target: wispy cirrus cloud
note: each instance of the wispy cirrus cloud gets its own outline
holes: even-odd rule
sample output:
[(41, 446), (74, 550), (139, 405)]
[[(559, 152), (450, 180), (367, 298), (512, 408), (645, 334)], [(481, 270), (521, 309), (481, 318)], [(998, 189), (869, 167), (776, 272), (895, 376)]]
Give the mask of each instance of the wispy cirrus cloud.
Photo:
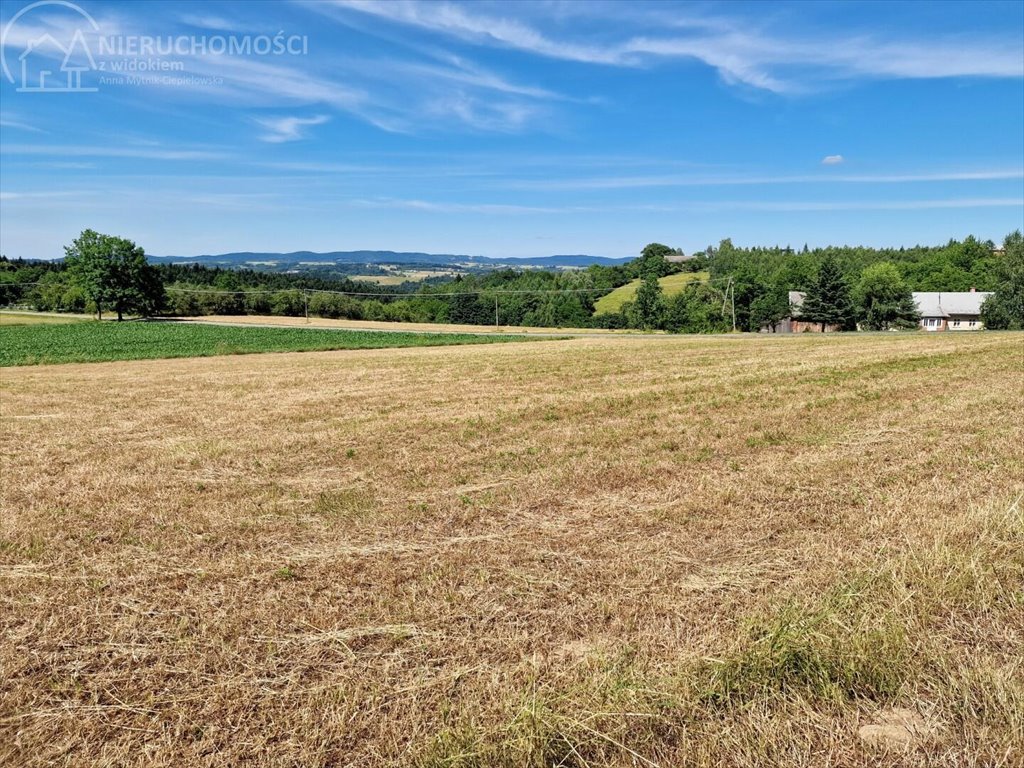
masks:
[[(323, 53), (315, 47), (307, 55), (269, 58), (197, 52), (175, 58), (184, 67), (174, 78), (158, 79), (144, 88), (169, 103), (184, 104), (209, 101), (245, 108), (311, 107), (345, 114), (391, 133), (414, 133), (463, 128), (484, 132), (515, 132), (537, 124), (550, 113), (544, 104), (571, 100), (551, 89), (516, 80), (444, 50), (392, 49), (387, 56)], [(8, 29), (2, 50), (13, 80), (17, 58), (30, 43), (47, 34), (58, 40), (68, 40), (84, 24), (82, 17), (54, 6), (57, 10), (44, 16), (29, 15)], [(167, 33), (156, 25), (160, 19), (130, 12), (114, 14), (96, 16), (98, 31), (85, 24), (87, 47), (100, 62), (98, 37), (152, 37)], [(274, 34), (276, 30), (263, 29), (253, 18), (241, 19), (220, 13), (174, 13), (172, 23), (219, 34)], [(41, 51), (59, 65), (65, 53), (55, 48)]]
[(634, 212), (680, 213), (705, 213), (721, 211), (780, 212), (879, 211), (900, 211), (1019, 207), (1024, 206), (1024, 198), (965, 198), (898, 200), (785, 201), (753, 200), (701, 201), (683, 201), (647, 204), (615, 203), (600, 205), (528, 205), (489, 203), (467, 203), (433, 200), (390, 198), (354, 199), (344, 201), (347, 205), (358, 207), (396, 209), (439, 214), (477, 214), (503, 216), (507, 215), (518, 216), (533, 214), (608, 214)]
[[(887, 79), (926, 79), (956, 77), (1024, 78), (1024, 46), (1018, 34), (968, 38), (964, 35), (915, 39), (909, 34), (798, 34), (741, 16), (678, 14), (678, 23), (666, 25), (667, 12), (648, 13), (638, 10), (612, 40), (604, 30), (599, 39), (576, 31), (582, 25), (574, 25), (571, 32), (542, 30), (539, 22), (508, 16), (506, 6), (499, 14), (476, 5), (447, 2), (424, 3), (401, 0), (386, 3), (367, 0), (333, 0), (308, 4), (321, 12), (366, 14), (481, 46), (503, 47), (553, 59), (611, 66), (641, 66), (662, 60), (685, 59), (700, 61), (716, 70), (724, 81), (778, 93), (794, 93), (816, 87), (824, 81), (864, 78)], [(529, 8), (521, 4), (512, 8)]]
[(394, 209), (399, 209), (432, 213), (470, 213), (494, 215), (513, 215), (563, 213), (586, 210), (582, 207), (560, 206), (539, 206), (497, 203), (465, 203), (416, 199), (384, 198), (374, 198), (370, 199), (357, 199), (346, 201), (351, 205), (358, 207)]
[(0, 128), (4, 128), (35, 133), (43, 133), (44, 130), (32, 124), (20, 115), (8, 112), (4, 112), (0, 114)]
[(828, 155), (823, 158), (821, 162), (822, 165), (831, 166), (839, 165), (845, 162), (845, 158), (840, 154), (836, 154), (832, 155)]
[(997, 169), (993, 170), (913, 173), (825, 175), (821, 174), (785, 175), (748, 174), (742, 175), (669, 175), (619, 176), (510, 180), (507, 186), (518, 189), (569, 190), (608, 190), (665, 187), (698, 187), (821, 184), (891, 184), (969, 181), (991, 181), (1024, 179), (1024, 169)]
[(892, 211), (1024, 207), (1024, 198), (968, 198), (909, 200), (812, 201), (729, 201), (718, 203), (702, 203), (692, 204), (691, 210), (737, 210), (778, 212), (851, 211)]
[(228, 157), (227, 153), (219, 150), (166, 148), (155, 146), (120, 146), (52, 145), (18, 144), (0, 144), (0, 154), (14, 156), (33, 156), (129, 158), (172, 161), (193, 160), (221, 160)]
[(323, 115), (317, 115), (307, 118), (291, 116), (285, 117), (274, 117), (256, 118), (255, 121), (265, 129), (266, 133), (260, 136), (260, 140), (269, 143), (280, 143), (299, 140), (305, 137), (304, 128), (324, 124), (330, 120), (329, 116)]

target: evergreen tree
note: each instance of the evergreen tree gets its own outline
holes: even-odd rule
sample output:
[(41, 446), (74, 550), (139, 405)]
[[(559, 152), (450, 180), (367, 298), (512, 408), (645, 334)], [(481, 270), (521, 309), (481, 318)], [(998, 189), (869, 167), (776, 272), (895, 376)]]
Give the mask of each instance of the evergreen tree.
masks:
[(662, 295), (662, 290), (656, 274), (652, 272), (646, 275), (637, 291), (635, 300), (630, 310), (631, 324), (636, 327), (648, 330), (661, 327), (664, 315), (664, 301)]
[(841, 330), (849, 330), (855, 327), (855, 312), (849, 289), (843, 276), (842, 270), (832, 255), (827, 255), (819, 268), (817, 279), (806, 292), (800, 315), (801, 319), (820, 324), (823, 332), (831, 325), (839, 326)]

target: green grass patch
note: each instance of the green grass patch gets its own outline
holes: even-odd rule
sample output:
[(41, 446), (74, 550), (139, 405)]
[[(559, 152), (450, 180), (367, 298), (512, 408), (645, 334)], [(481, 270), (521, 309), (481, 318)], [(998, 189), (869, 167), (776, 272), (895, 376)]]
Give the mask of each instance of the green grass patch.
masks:
[(189, 357), (276, 352), (316, 351), (494, 343), (531, 340), (524, 336), (386, 332), (322, 329), (240, 327), (163, 322), (130, 322), (122, 323), (89, 321), (64, 325), (20, 325), (0, 328), (0, 367), (44, 364)]
[[(642, 280), (639, 278), (615, 289), (595, 302), (594, 315), (618, 313), (625, 303), (633, 301)], [(709, 279), (709, 273), (704, 272), (696, 273), (679, 273), (660, 278), (658, 282), (662, 289), (664, 296), (671, 297), (681, 292), (691, 282)]]
[(853, 699), (893, 700), (905, 682), (910, 648), (904, 624), (894, 612), (871, 605), (865, 595), (865, 587), (854, 582), (842, 585), (815, 606), (802, 605), (795, 601), (783, 606), (775, 616), (750, 624), (748, 641), (737, 651), (712, 665), (711, 681), (702, 696), (708, 703), (730, 703), (768, 700), (772, 697), (793, 694), (840, 702)]

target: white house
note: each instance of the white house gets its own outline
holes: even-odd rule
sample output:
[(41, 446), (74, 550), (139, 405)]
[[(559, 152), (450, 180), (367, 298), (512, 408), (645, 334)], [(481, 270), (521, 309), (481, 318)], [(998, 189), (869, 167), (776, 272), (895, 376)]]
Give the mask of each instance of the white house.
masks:
[[(924, 331), (965, 331), (980, 330), (984, 327), (980, 317), (981, 304), (993, 293), (989, 292), (978, 292), (972, 289), (968, 292), (914, 292), (912, 295), (918, 311), (921, 315), (920, 326)], [(788, 296), (790, 305), (793, 311), (791, 316), (783, 319), (775, 325), (762, 328), (762, 332), (792, 333), (807, 332), (818, 332), (822, 330), (820, 324), (799, 319), (799, 312), (804, 299), (804, 292), (790, 291)], [(827, 331), (840, 331), (840, 326), (828, 326)]]
[(983, 326), (980, 317), (981, 305), (992, 293), (972, 290), (968, 292), (914, 292), (913, 297), (921, 317), (920, 326), (927, 331), (963, 331), (980, 330)]

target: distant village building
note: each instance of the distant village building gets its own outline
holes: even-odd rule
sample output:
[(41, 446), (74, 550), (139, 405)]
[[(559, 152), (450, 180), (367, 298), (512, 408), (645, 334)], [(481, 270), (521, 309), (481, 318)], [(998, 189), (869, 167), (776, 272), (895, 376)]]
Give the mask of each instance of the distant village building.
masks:
[(921, 317), (920, 326), (927, 331), (969, 331), (983, 329), (983, 324), (980, 317), (982, 304), (992, 293), (972, 290), (968, 292), (914, 292), (913, 297)]
[[(992, 293), (972, 290), (967, 292), (914, 292), (912, 296), (921, 316), (920, 327), (927, 331), (975, 331), (984, 328), (980, 317), (982, 304)], [(788, 296), (792, 314), (774, 325), (761, 328), (762, 332), (790, 333), (821, 332), (821, 324), (800, 319), (799, 316), (805, 294), (799, 291), (789, 291)], [(840, 331), (842, 326), (832, 325), (827, 327), (827, 331)]]
[[(761, 331), (780, 333), (797, 333), (810, 332), (815, 333), (822, 332), (822, 324), (800, 319), (799, 314), (805, 298), (805, 293), (800, 291), (788, 291), (788, 298), (791, 310), (791, 316), (783, 319), (773, 326), (767, 327)], [(838, 325), (828, 325), (825, 330), (832, 332), (841, 330), (842, 326)]]
[(676, 251), (665, 256), (666, 261), (673, 263), (683, 263), (692, 260), (696, 255), (688, 255), (680, 251)]

